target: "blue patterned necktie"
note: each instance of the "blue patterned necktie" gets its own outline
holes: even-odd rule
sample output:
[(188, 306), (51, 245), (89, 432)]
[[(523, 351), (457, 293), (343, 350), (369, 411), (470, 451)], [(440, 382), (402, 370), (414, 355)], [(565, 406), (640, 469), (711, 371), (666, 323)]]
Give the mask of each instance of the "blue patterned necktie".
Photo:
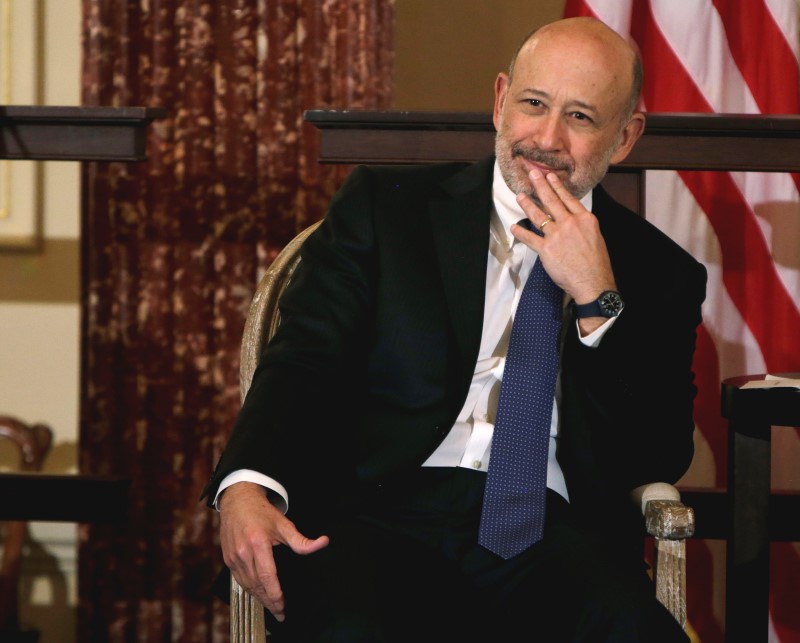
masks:
[[(514, 318), (504, 370), (492, 443), (479, 534), (479, 543), (505, 559), (513, 557), (542, 538), (544, 520), (549, 439), (557, 374), (559, 367), (559, 339), (561, 323), (563, 292), (547, 275), (541, 261), (537, 259), (523, 289)], [(526, 219), (518, 223), (541, 235)]]

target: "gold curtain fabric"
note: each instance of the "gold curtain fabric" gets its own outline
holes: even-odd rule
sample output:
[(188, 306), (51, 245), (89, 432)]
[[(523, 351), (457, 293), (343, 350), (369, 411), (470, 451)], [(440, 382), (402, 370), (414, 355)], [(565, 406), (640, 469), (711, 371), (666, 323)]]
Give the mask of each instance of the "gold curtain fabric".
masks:
[(150, 125), (146, 163), (85, 163), (83, 170), (82, 270), (82, 347), (80, 464), (82, 473), (122, 476), (132, 481), (126, 524), (80, 526), (78, 641), (227, 641), (228, 608), (208, 593), (222, 561), (217, 540), (217, 517), (198, 497), (223, 447), (239, 406), (238, 353), (245, 315), (259, 273), (299, 230), (321, 217), (345, 170), (317, 164), (318, 133), (301, 119), (305, 108), (387, 108), (391, 106), (394, 0), (83, 0), (83, 104), (93, 105), (164, 107), (168, 116)]

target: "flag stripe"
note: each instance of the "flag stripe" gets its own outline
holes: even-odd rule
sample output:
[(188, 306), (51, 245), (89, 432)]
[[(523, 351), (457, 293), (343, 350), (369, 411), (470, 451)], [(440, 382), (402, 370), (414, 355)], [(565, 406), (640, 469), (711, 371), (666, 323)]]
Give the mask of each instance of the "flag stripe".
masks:
[(655, 22), (647, 4), (643, 3), (636, 3), (633, 10), (632, 35), (639, 46), (641, 58), (646, 71), (644, 75), (643, 99), (649, 110), (657, 106), (656, 112), (689, 112), (708, 113), (713, 111), (697, 87), (688, 76), (686, 71), (665, 39), (660, 27)]
[(722, 249), (723, 269), (723, 281), (732, 299), (743, 314), (748, 326), (755, 336), (769, 371), (791, 371), (800, 361), (800, 342), (785, 343), (785, 337), (793, 335), (800, 326), (800, 313), (779, 277), (748, 204), (743, 201), (728, 173), (678, 172), (710, 219)]
[[(796, 48), (792, 48), (767, 5), (759, 0), (752, 0), (748, 5), (747, 14), (743, 13), (740, 6), (727, 0), (712, 0), (724, 25), (732, 56), (741, 72), (759, 108), (753, 111), (768, 114), (800, 114), (800, 83), (797, 73), (786, 73), (797, 67)], [(789, 177), (800, 190), (800, 174), (794, 172)], [(751, 54), (758, 51), (757, 57)]]
[[(681, 11), (675, 11), (675, 0), (651, 0), (650, 7), (653, 22), (657, 25), (691, 80), (696, 85), (712, 112), (755, 113), (759, 110), (729, 51), (723, 24), (710, 0), (681, 0)], [(686, 15), (692, 15), (692, 29), (686, 29)], [(702, 38), (697, 37), (698, 32), (703, 34)]]
[[(724, 26), (731, 54), (752, 92), (761, 113), (782, 114), (798, 113), (800, 106), (798, 91), (797, 75), (791, 76), (786, 74), (786, 70), (792, 70), (796, 65), (795, 56), (770, 12), (761, 0), (752, 0), (748, 2), (746, 14), (741, 11), (741, 6), (724, 0), (713, 0)], [(752, 52), (759, 52), (753, 57)]]
[[(734, 302), (743, 315), (761, 348), (770, 369), (789, 370), (800, 361), (800, 343), (793, 341), (794, 348), (787, 351), (781, 340), (781, 334), (800, 327), (800, 314), (778, 275), (761, 231), (748, 204), (727, 172), (680, 172), (681, 176), (710, 220), (722, 248), (723, 266), (723, 280)], [(713, 111), (663, 35), (647, 5), (639, 3), (635, 6), (632, 24), (633, 36), (640, 45), (643, 62), (648, 71), (645, 75), (643, 90), (645, 105), (658, 105), (660, 111), (709, 112)], [(659, 78), (670, 78), (670, 83), (660, 82)], [(770, 293), (773, 298), (764, 300), (764, 293)], [(753, 297), (758, 299), (753, 306)]]
[(798, 18), (797, 12), (798, 8), (797, 4), (791, 0), (765, 0), (765, 5), (780, 31), (792, 54), (791, 60), (787, 61), (788, 67), (785, 69), (791, 69), (800, 56), (800, 42), (798, 38), (797, 22)]

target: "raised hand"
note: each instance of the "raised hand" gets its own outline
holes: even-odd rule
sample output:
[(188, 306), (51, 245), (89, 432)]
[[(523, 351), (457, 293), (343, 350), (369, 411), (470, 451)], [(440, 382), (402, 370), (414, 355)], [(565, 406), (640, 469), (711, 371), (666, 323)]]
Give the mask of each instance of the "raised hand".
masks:
[[(517, 225), (512, 226), (511, 231), (516, 238), (537, 252), (550, 278), (579, 304), (593, 302), (603, 291), (617, 289), (606, 245), (595, 216), (583, 206), (578, 198), (569, 193), (555, 172), (545, 175), (538, 169), (534, 169), (528, 174), (541, 206), (525, 193), (517, 194), (517, 200), (530, 221), (544, 233), (542, 237)], [(581, 320), (581, 331), (590, 332), (602, 324), (603, 318), (592, 318), (588, 320)]]

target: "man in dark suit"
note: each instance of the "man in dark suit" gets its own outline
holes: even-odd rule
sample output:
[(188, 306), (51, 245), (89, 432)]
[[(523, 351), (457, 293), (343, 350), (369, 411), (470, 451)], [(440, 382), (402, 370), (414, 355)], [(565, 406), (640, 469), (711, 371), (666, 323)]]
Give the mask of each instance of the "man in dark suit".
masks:
[[(601, 22), (580, 17), (553, 23), (533, 33), (518, 50), (508, 74), (500, 73), (495, 86), (496, 154), (476, 164), (356, 168), (333, 200), (324, 222), (303, 246), (301, 263), (281, 304), (281, 327), (264, 353), (229, 442), (205, 493), (221, 513), (221, 540), (225, 562), (239, 582), (265, 605), (273, 641), (678, 641), (689, 640), (654, 596), (644, 567), (641, 519), (628, 496), (633, 488), (652, 481), (676, 482), (692, 459), (694, 385), (691, 364), (705, 290), (705, 269), (649, 223), (616, 203), (598, 185), (610, 164), (624, 160), (644, 128), (644, 115), (636, 111), (642, 69), (631, 47)], [(509, 333), (520, 291), (537, 260), (564, 293), (560, 372), (553, 403), (544, 538), (507, 560), (477, 544), (482, 500)], [(526, 217), (542, 236), (515, 223)]]

